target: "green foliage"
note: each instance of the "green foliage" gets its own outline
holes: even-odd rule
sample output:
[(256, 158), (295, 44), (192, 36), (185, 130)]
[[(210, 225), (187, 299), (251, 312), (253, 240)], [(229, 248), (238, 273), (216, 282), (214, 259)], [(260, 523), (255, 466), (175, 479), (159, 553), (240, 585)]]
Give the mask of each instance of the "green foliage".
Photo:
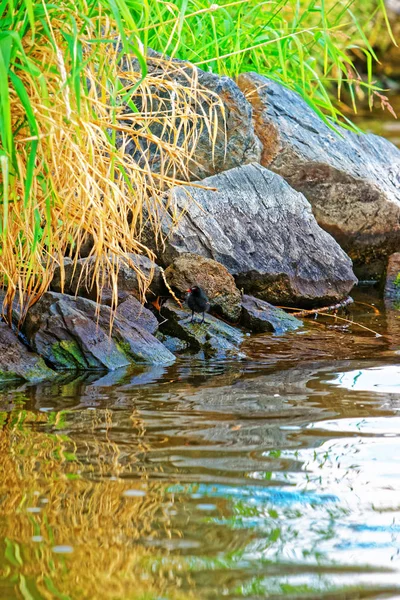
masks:
[[(140, 35), (147, 46), (193, 62), (203, 69), (233, 76), (252, 70), (278, 81), (300, 93), (316, 111), (336, 119), (343, 116), (332, 92), (337, 92), (337, 100), (341, 98), (344, 87), (355, 111), (357, 98), (372, 97), (375, 88), (373, 82), (373, 63), (378, 60), (369, 38), (386, 29), (388, 38), (392, 35), (382, 0), (371, 0), (361, 3), (357, 0), (232, 0), (225, 0), (215, 5), (203, 0), (174, 0), (170, 2), (147, 1), (141, 17)], [(355, 58), (366, 63), (367, 79), (361, 79), (356, 67)]]

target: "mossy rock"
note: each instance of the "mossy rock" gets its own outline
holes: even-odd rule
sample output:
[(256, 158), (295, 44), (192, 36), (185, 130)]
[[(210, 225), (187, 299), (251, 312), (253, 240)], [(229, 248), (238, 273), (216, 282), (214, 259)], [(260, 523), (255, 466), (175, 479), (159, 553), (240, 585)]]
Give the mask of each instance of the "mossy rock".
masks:
[(53, 378), (57, 375), (46, 364), (43, 358), (32, 352), (20, 341), (15, 333), (4, 323), (0, 323), (0, 381), (5, 381), (22, 379), (26, 381), (35, 382)]
[(240, 351), (240, 346), (245, 337), (242, 331), (210, 315), (206, 315), (205, 322), (200, 324), (201, 316), (197, 315), (195, 322), (191, 324), (191, 311), (178, 307), (173, 301), (169, 300), (162, 307), (161, 312), (161, 316), (163, 320), (160, 325), (160, 331), (164, 334), (181, 340), (187, 343), (189, 349), (193, 352), (197, 353), (201, 352), (207, 358), (220, 358), (228, 356), (244, 356)]

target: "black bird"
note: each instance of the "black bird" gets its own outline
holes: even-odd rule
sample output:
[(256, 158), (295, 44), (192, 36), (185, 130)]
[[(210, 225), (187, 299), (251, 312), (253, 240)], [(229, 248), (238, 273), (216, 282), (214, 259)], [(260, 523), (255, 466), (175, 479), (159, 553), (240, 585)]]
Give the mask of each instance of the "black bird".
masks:
[(203, 324), (205, 317), (205, 312), (211, 307), (206, 294), (202, 288), (196, 285), (190, 288), (187, 292), (187, 296), (186, 300), (189, 307), (192, 311), (191, 323), (195, 322), (194, 321), (194, 313), (203, 313), (203, 318), (201, 322)]

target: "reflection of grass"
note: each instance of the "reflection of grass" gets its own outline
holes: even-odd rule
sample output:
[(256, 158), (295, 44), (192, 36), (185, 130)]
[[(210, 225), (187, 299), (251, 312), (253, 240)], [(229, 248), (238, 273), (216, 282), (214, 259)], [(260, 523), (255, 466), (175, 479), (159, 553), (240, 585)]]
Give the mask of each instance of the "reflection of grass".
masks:
[[(0, 414), (3, 426), (0, 433), (0, 504), (1, 508), (0, 537), (5, 542), (0, 544), (0, 577), (17, 596), (29, 599), (44, 598), (59, 598), (63, 600), (80, 598), (150, 599), (163, 596), (168, 592), (168, 598), (178, 599), (191, 597), (179, 592), (179, 582), (170, 580), (169, 569), (161, 564), (154, 570), (154, 552), (137, 542), (141, 539), (168, 535), (169, 521), (163, 512), (164, 488), (162, 484), (149, 485), (144, 496), (124, 497), (123, 492), (138, 486), (137, 480), (126, 482), (109, 480), (110, 473), (122, 476), (132, 473), (133, 454), (124, 453), (105, 436), (104, 442), (87, 433), (88, 441), (73, 441), (66, 435), (47, 434), (44, 430), (50, 425), (61, 429), (68, 422), (68, 412), (44, 414), (24, 410)], [(110, 427), (111, 419), (108, 411), (86, 411), (83, 421), (84, 430)], [(73, 546), (72, 554), (58, 554), (53, 551), (54, 546)], [(165, 528), (161, 533), (154, 529), (153, 520), (161, 518)], [(136, 453), (145, 451), (139, 433)], [(94, 470), (101, 483), (87, 479)], [(33, 541), (32, 536), (41, 536), (41, 541)]]
[[(86, 388), (79, 409), (67, 410), (68, 402), (82, 391), (79, 384), (31, 387), (30, 401), (20, 393), (17, 406), (10, 413), (0, 412), (0, 579), (0, 597), (62, 599), (175, 600), (223, 597), (222, 590), (231, 596), (290, 597), (301, 596), (298, 580), (308, 587), (307, 595), (316, 598), (346, 597), (347, 587), (335, 589), (332, 582), (335, 573), (346, 577), (347, 581), (369, 571), (367, 567), (336, 564), (329, 560), (330, 541), (341, 535), (336, 525), (342, 525), (347, 513), (329, 500), (324, 505), (317, 505), (319, 493), (309, 495), (309, 500), (298, 504), (308, 494), (300, 495), (291, 487), (284, 503), (281, 492), (265, 481), (243, 485), (229, 485), (184, 483), (187, 471), (179, 465), (175, 470), (167, 460), (169, 453), (179, 452), (184, 435), (181, 430), (178, 437), (158, 429), (164, 418), (151, 417), (148, 431), (139, 413), (126, 408), (124, 388)], [(293, 467), (287, 462), (290, 452), (276, 448), (265, 453), (263, 460), (272, 464), (267, 472), (277, 473)], [(40, 394), (42, 407), (47, 405), (43, 398), (57, 398), (64, 409), (33, 413), (29, 408)], [(85, 409), (82, 402), (91, 395), (91, 399), (108, 398), (95, 410)], [(313, 456), (318, 466), (330, 458), (323, 447)], [(207, 512), (197, 506), (209, 497), (216, 511)], [(144, 388), (141, 398), (150, 399), (161, 392), (156, 385), (151, 392)], [(53, 547), (73, 545), (73, 553), (56, 554)], [(359, 597), (363, 586), (349, 590), (348, 598)], [(197, 459), (202, 451), (195, 443), (193, 450), (185, 447), (185, 454), (193, 452)], [(137, 496), (123, 496), (128, 489), (136, 491)], [(190, 397), (191, 391), (187, 385), (184, 398)], [(173, 383), (168, 382), (168, 393), (174, 390)], [(301, 462), (302, 451), (293, 451)], [(130, 388), (127, 397), (137, 398)], [(202, 471), (191, 471), (192, 478)], [(57, 402), (49, 402), (48, 406), (57, 406)]]

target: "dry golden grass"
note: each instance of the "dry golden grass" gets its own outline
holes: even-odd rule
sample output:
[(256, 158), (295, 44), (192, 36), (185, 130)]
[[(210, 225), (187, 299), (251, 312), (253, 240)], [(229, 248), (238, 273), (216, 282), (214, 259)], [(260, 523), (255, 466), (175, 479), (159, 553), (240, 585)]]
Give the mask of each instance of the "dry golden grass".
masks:
[[(151, 250), (142, 242), (141, 235), (145, 222), (160, 235), (160, 201), (173, 186), (188, 182), (190, 165), (200, 135), (205, 132), (213, 139), (224, 109), (217, 94), (199, 87), (195, 68), (188, 72), (178, 65), (159, 59), (159, 71), (143, 80), (139, 62), (121, 59), (121, 44), (110, 19), (104, 17), (102, 43), (91, 42), (100, 24), (88, 25), (79, 39), (82, 53), (78, 82), (79, 93), (72, 87), (76, 79), (71, 79), (72, 65), (67, 62), (67, 42), (58, 32), (62, 24), (49, 20), (52, 42), (46, 37), (37, 37), (33, 46), (30, 39), (24, 39), (26, 53), (42, 74), (38, 77), (24, 69), (18, 74), (26, 90), (32, 115), (26, 120), (27, 109), (16, 90), (11, 87), (12, 126), (18, 170), (14, 172), (3, 155), (0, 176), (6, 196), (3, 205), (3, 243), (0, 257), (1, 283), (6, 292), (3, 309), (10, 322), (12, 301), (17, 300), (21, 306), (23, 319), (27, 310), (48, 288), (55, 266), (60, 264), (62, 273), (64, 256), (68, 254), (76, 261), (81, 247), (88, 239), (94, 240), (91, 255), (96, 259), (90, 277), (100, 290), (107, 284), (113, 289), (114, 307), (117, 301), (117, 276), (121, 260), (138, 269), (128, 258), (128, 253), (141, 253), (153, 257)], [(149, 160), (149, 151), (157, 155), (159, 168), (154, 171)], [(142, 294), (150, 282), (139, 272)], [(172, 75), (180, 71), (179, 79)]]

